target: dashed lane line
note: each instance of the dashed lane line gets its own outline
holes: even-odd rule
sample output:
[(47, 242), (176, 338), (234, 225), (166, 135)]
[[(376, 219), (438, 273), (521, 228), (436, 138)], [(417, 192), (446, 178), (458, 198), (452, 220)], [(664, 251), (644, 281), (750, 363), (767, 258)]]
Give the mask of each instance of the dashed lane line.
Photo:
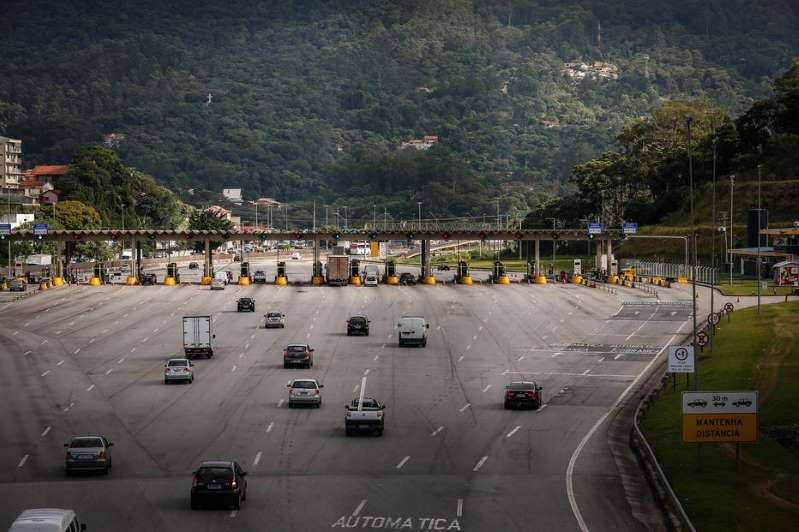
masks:
[(270, 433), (274, 426), (274, 422), (270, 422), (265, 431), (266, 433)]
[(434, 436), (435, 436), (445, 428), (443, 426), (439, 426), (431, 433), (431, 437)]
[(260, 450), (256, 455), (253, 461), (253, 466), (257, 466), (258, 465), (260, 461), (262, 456), (262, 452)]
[(279, 408), (283, 405), (284, 401), (284, 399), (280, 399), (278, 403), (277, 402), (277, 407)]
[(43, 431), (41, 434), (41, 437), (45, 437), (50, 431), (51, 430), (51, 426), (48, 425)]
[(30, 350), (28, 350), (23, 353), (23, 356), (26, 356), (32, 353), (32, 351)]
[(67, 412), (74, 406), (74, 402), (70, 402), (70, 404), (62, 410), (64, 411), (62, 412)]
[(467, 404), (462, 407), (461, 407), (459, 411), (462, 413), (463, 412), (472, 405), (469, 403), (467, 403)]
[(28, 460), (29, 456), (28, 454), (25, 454), (20, 461), (17, 466), (18, 469), (22, 468)]
[(621, 354), (617, 354), (614, 358), (614, 360), (617, 360), (623, 356), (623, 353), (619, 353)]
[(410, 458), (410, 456), (406, 456), (396, 465), (396, 469), (398, 470), (402, 468), (408, 461)]
[(362, 499), (359, 504), (352, 513), (352, 516), (356, 516), (360, 514), (367, 502), (367, 499)]
[(88, 392), (92, 391), (95, 387), (95, 385), (93, 384), (89, 386), (86, 390)]
[(56, 366), (60, 366), (65, 363), (64, 359), (62, 359), (56, 364)]
[(506, 436), (506, 438), (510, 438), (511, 437), (519, 430), (520, 430), (521, 426), (517, 426), (509, 432)]
[(105, 375), (110, 375), (112, 373), (113, 369), (111, 368), (112, 369), (108, 369), (105, 373)]
[(460, 518), (461, 516), (462, 518), (463, 510), (463, 499), (459, 498), (457, 501), (456, 517)]
[(45, 377), (46, 376), (52, 371), (49, 370), (47, 370), (41, 374), (41, 377)]
[(488, 391), (492, 386), (493, 385), (489, 384), (485, 386), (485, 388), (481, 391), (484, 393)]
[(486, 461), (488, 457), (489, 456), (483, 456), (477, 463), (473, 468), (473, 472), (477, 472), (483, 466)]
[(117, 361), (117, 364), (121, 364), (124, 363), (125, 359), (125, 357), (122, 357), (121, 359)]

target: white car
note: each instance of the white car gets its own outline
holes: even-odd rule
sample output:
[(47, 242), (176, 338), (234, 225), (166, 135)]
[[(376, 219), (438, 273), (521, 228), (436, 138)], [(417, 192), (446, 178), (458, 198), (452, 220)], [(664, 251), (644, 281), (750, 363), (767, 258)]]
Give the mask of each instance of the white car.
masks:
[(264, 328), (285, 328), (286, 323), (286, 319), (285, 315), (279, 312), (269, 312), (264, 315), (265, 322)]
[(186, 358), (176, 358), (166, 361), (164, 373), (164, 381), (166, 385), (173, 381), (193, 383), (194, 378), (193, 373), (193, 363)]
[(378, 277), (373, 274), (367, 274), (364, 281), (364, 286), (370, 286), (377, 287), (378, 285)]
[(45, 508), (43, 509), (32, 509), (24, 510), (17, 518), (9, 529), (9, 532), (28, 532), (33, 531), (56, 532), (78, 532), (87, 530), (86, 524), (79, 521), (74, 511), (67, 509)]
[(303, 404), (310, 404), (320, 409), (322, 403), (321, 390), (324, 386), (315, 379), (296, 379), (287, 385), (289, 392), (289, 396), (288, 403), (290, 409), (296, 405)]
[(291, 256), (291, 260), (300, 260), (301, 258), (301, 254), (297, 252), (294, 252)]
[(225, 281), (220, 278), (216, 277), (212, 279), (212, 281), (210, 287), (211, 290), (224, 290), (225, 288)]

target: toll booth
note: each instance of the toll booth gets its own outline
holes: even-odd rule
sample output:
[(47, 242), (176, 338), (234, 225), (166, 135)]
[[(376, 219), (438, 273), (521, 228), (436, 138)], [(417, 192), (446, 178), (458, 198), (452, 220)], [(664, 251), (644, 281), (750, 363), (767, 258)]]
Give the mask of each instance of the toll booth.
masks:
[(249, 262), (242, 262), (240, 266), (240, 277), (245, 277), (249, 278), (250, 276), (250, 267)]
[(456, 279), (460, 280), (464, 278), (469, 276), (469, 272), (468, 265), (465, 261), (459, 261), (457, 266), (456, 275)]
[(178, 283), (180, 282), (179, 275), (178, 267), (176, 263), (172, 262), (167, 264), (167, 277), (171, 277), (174, 278), (175, 282)]
[(498, 282), (500, 278), (506, 274), (505, 265), (500, 261), (495, 261), (493, 265), (492, 274), (492, 282)]
[(277, 263), (277, 277), (286, 277), (286, 263), (285, 261), (281, 261)]
[(94, 264), (93, 271), (93, 277), (99, 279), (103, 283), (107, 282), (106, 274), (106, 270), (103, 263), (98, 262)]
[(534, 282), (536, 275), (536, 266), (535, 261), (528, 261), (526, 264), (526, 270), (525, 281), (530, 282)]
[(360, 267), (359, 265), (360, 261), (354, 259), (350, 261), (350, 276), (353, 277), (360, 277)]
[(395, 262), (392, 260), (386, 263), (386, 277), (396, 276), (396, 266)]

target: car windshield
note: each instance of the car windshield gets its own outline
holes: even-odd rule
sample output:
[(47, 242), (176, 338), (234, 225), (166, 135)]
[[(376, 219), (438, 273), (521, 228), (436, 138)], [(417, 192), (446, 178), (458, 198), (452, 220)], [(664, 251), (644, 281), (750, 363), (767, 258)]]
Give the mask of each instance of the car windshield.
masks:
[(204, 481), (225, 479), (226, 481), (232, 474), (232, 468), (228, 467), (202, 467), (197, 471), (197, 476)]
[(252, 302), (253, 300), (250, 298), (245, 297), (240, 299), (240, 302), (247, 304)]
[(288, 346), (287, 351), (292, 352), (305, 352), (306, 350), (306, 346), (300, 345), (290, 345), (292, 346)]
[(355, 316), (357, 317), (351, 317), (350, 319), (350, 323), (358, 325), (364, 324), (367, 320), (363, 317), (359, 317)]
[(186, 360), (171, 360), (168, 362), (168, 366), (173, 367), (184, 366), (188, 366), (190, 361)]
[(533, 390), (534, 388), (534, 384), (532, 383), (511, 383), (511, 384), (508, 389), (515, 390)]
[(270, 318), (280, 318), (282, 314), (274, 312), (269, 312), (271, 313), (267, 313), (267, 317)]
[[(363, 404), (363, 409), (375, 409), (379, 408), (379, 404), (375, 399), (365, 398)], [(359, 401), (357, 398), (352, 401), (352, 407), (357, 409)]]
[(292, 385), (293, 388), (308, 389), (315, 389), (316, 387), (316, 383), (312, 381), (295, 381)]
[(77, 439), (73, 439), (70, 444), (70, 448), (97, 448), (103, 446), (101, 438), (79, 438)]

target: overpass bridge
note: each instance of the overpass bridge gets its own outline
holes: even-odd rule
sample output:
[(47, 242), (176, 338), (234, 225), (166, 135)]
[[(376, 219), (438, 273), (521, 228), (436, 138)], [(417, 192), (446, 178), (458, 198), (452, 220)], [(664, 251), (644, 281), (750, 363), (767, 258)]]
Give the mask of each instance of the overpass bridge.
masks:
[(595, 241), (597, 258), (606, 253), (610, 256), (612, 252), (612, 241), (623, 238), (621, 231), (614, 229), (604, 230), (600, 233), (590, 234), (587, 229), (516, 229), (505, 227), (493, 227), (483, 224), (401, 222), (392, 224), (379, 224), (375, 227), (366, 226), (361, 228), (343, 229), (249, 230), (224, 231), (216, 230), (158, 229), (119, 229), (53, 230), (43, 234), (36, 234), (30, 229), (12, 231), (6, 238), (15, 241), (55, 242), (58, 250), (54, 262), (54, 276), (56, 285), (63, 278), (64, 258), (64, 248), (66, 242), (117, 241), (130, 244), (136, 251), (131, 263), (132, 278), (128, 280), (130, 284), (136, 284), (141, 267), (141, 246), (143, 242), (169, 241), (202, 242), (205, 256), (203, 282), (208, 285), (213, 274), (212, 245), (229, 241), (241, 242), (299, 240), (314, 241), (314, 281), (321, 276), (320, 241), (358, 240), (379, 241), (398, 240), (419, 241), (421, 245), (421, 266), (423, 278), (432, 277), (432, 270), (429, 258), (431, 241), (512, 241), (529, 242), (533, 245), (526, 246), (528, 260), (533, 270), (529, 273), (537, 278), (541, 277), (540, 264), (540, 241)]

